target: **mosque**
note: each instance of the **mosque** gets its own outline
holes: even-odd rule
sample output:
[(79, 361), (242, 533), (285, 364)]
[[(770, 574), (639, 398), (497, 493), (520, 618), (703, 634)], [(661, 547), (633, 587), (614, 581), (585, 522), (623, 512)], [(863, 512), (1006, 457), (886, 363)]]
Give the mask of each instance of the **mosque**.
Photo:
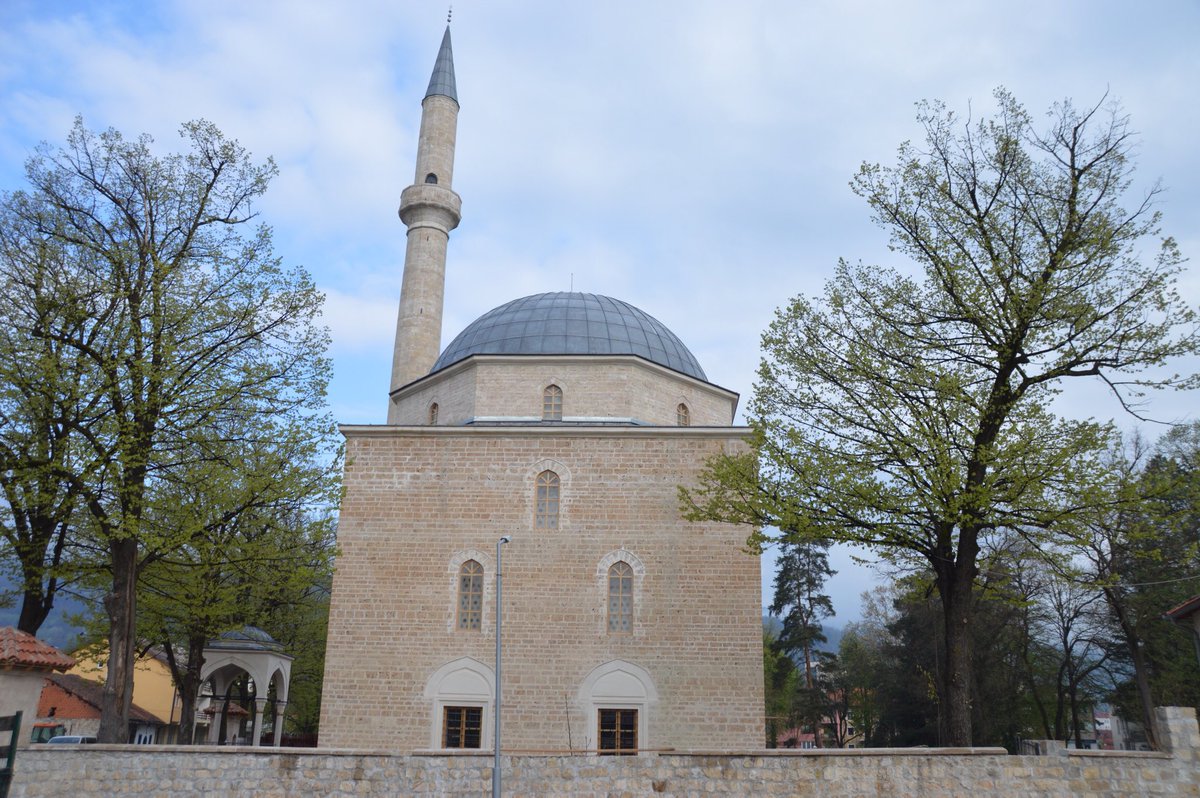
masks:
[(461, 200), (452, 187), (458, 109), (450, 32), (447, 26), (422, 108), (414, 184), (402, 191), (399, 215), (408, 232), (386, 425), (343, 425), (346, 464), (331, 607), (320, 728), (321, 747), (425, 751), (492, 748), (494, 722), (497, 554), (502, 554), (502, 746), (505, 751), (624, 753), (753, 749), (764, 746), (759, 558), (743, 552), (746, 529), (721, 523), (689, 523), (679, 516), (677, 486), (694, 483), (707, 457), (744, 450), (746, 428), (733, 426), (738, 395), (712, 383), (685, 344), (657, 319), (624, 301), (594, 294), (559, 291), (512, 300), (480, 316), (441, 350), (442, 307), (449, 234), (460, 222)]

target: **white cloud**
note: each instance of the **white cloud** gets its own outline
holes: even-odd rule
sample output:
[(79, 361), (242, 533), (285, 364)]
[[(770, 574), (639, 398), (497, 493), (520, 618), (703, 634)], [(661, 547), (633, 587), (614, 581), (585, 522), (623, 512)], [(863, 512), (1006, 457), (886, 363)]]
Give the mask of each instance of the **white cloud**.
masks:
[[(1138, 185), (1163, 177), (1164, 229), (1200, 258), (1200, 155), (1194, 145), (1200, 65), (1193, 43), (1200, 8), (1188, 0), (1167, 0), (1136, 9), (1115, 0), (985, 3), (769, 2), (724, 3), (711, 0), (585, 3), (459, 1), (453, 31), (461, 110), (455, 184), (464, 201), (464, 218), (450, 245), (444, 341), (488, 308), (517, 296), (570, 287), (617, 295), (663, 320), (691, 347), (712, 379), (748, 397), (762, 329), (791, 294), (818, 292), (839, 258), (901, 265), (846, 184), (862, 160), (890, 162), (900, 141), (918, 136), (912, 103), (942, 97), (958, 110), (985, 108), (995, 85), (1006, 84), (1036, 115), (1062, 96), (1090, 103), (1108, 90), (1123, 101), (1143, 139)], [(174, 147), (180, 121), (208, 117), (259, 157), (274, 156), (282, 172), (261, 207), (286, 262), (306, 264), (326, 294), (337, 369), (331, 399), (357, 422), (382, 419), (405, 235), (394, 210), (410, 179), (420, 103), (442, 32), (442, 11), (429, 4), (363, 0), (334, 5), (320, 0), (180, 0), (155, 4), (11, 1), (0, 8), (0, 174), (5, 188), (19, 185), (22, 161), (39, 140), (61, 141), (77, 112), (92, 125), (153, 134), (164, 149)], [(1190, 275), (1182, 287), (1199, 304), (1200, 282)]]

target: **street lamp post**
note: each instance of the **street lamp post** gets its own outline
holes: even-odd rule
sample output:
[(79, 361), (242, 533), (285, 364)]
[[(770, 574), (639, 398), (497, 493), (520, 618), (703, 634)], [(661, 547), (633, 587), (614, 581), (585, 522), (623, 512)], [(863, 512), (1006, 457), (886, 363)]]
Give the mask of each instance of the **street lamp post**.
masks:
[(501, 798), (501, 677), (502, 643), (501, 629), (502, 613), (502, 563), (501, 546), (510, 542), (511, 538), (507, 535), (499, 538), (496, 545), (496, 584), (495, 607), (495, 684), (494, 707), (494, 758), (492, 784), (492, 798)]

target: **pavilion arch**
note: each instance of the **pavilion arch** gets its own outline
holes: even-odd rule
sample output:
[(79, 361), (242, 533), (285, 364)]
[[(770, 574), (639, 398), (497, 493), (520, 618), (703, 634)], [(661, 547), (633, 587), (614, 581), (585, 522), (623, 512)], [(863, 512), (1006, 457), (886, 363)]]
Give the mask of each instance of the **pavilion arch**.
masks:
[(653, 741), (650, 735), (652, 717), (659, 699), (656, 687), (650, 673), (639, 665), (623, 660), (612, 660), (597, 666), (585, 677), (577, 693), (576, 703), (585, 720), (590, 750), (598, 746), (599, 713), (602, 708), (637, 709), (638, 749), (643, 750), (653, 747)]
[[(254, 724), (250, 744), (257, 747), (261, 741), (264, 712), (269, 699), (270, 688), (274, 687), (275, 693), (273, 746), (279, 747), (285, 709), (287, 704), (293, 657), (283, 653), (282, 647), (265, 632), (255, 627), (247, 626), (240, 630), (225, 633), (208, 643), (203, 652), (204, 662), (200, 676), (201, 685), (211, 679), (213, 686), (214, 702), (223, 702), (231, 684), (244, 673), (253, 680), (255, 691)], [(208, 742), (218, 743), (220, 722), (215, 714), (209, 728)]]
[(441, 665), (427, 680), (424, 691), (424, 697), (430, 704), (430, 749), (441, 749), (443, 745), (443, 723), (446, 707), (461, 706), (482, 708), (482, 729), (481, 750), (491, 747), (492, 712), (495, 684), (494, 672), (491, 667), (470, 657), (461, 657)]

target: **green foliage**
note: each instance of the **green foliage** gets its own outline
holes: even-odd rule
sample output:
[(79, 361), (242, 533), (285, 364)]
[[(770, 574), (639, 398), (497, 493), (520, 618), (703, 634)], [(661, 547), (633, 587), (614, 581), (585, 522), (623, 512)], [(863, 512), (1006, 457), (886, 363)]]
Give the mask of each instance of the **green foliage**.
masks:
[(773, 748), (778, 746), (783, 732), (798, 729), (813, 733), (818, 747), (841, 744), (826, 728), (826, 721), (834, 716), (836, 699), (833, 686), (826, 675), (836, 670), (833, 664), (834, 656), (825, 652), (809, 652), (810, 661), (808, 668), (801, 668), (780, 639), (764, 631), (764, 675), (767, 746)]
[[(311, 684), (310, 667), (323, 661), (325, 590), (332, 576), (338, 461), (326, 462), (323, 434), (306, 423), (278, 424), (247, 430), (214, 430), (204, 436), (210, 454), (215, 440), (222, 440), (225, 450), (220, 458), (199, 458), (156, 488), (151, 521), (188, 535), (184, 544), (147, 564), (140, 574), (138, 590), (138, 637), (160, 643), (166, 651), (183, 655), (168, 657), (183, 703), (181, 742), (191, 741), (193, 709), (201, 685), (202, 653), (206, 643), (221, 633), (248, 625), (282, 632), (287, 653), (298, 658), (293, 671), (294, 684)], [(289, 693), (288, 717), (319, 704), (319, 672), (316, 694), (302, 688), (300, 703)], [(298, 639), (297, 628), (310, 634)]]
[(1119, 500), (1090, 514), (1087, 532), (1072, 550), (1086, 565), (1076, 578), (1102, 594), (1107, 610), (1106, 621), (1118, 677), (1117, 705), (1127, 717), (1142, 719), (1152, 742), (1155, 738), (1153, 706), (1200, 706), (1200, 670), (1189, 634), (1163, 617), (1164, 612), (1200, 592), (1200, 422), (1172, 428), (1150, 449), (1138, 437), (1113, 447), (1105, 467), (1110, 493)]
[[(136, 642), (137, 588), (143, 568), (186, 560), (202, 526), (258, 508), (244, 497), (269, 493), (272, 479), (287, 483), (286, 473), (240, 468), (273, 442), (285, 448), (301, 429), (307, 458), (332, 440), (333, 427), (324, 413), (328, 334), (318, 323), (322, 297), (303, 270), (286, 268), (272, 255), (270, 229), (254, 225), (254, 206), (276, 171), (273, 163), (254, 164), (245, 150), (208, 122), (189, 122), (181, 129), (187, 152), (159, 157), (148, 136), (129, 141), (112, 129), (96, 135), (78, 121), (60, 150), (43, 145), (26, 165), (28, 189), (4, 194), (0, 203), (0, 281), (16, 290), (0, 321), (12, 333), (1, 342), (20, 358), (37, 358), (38, 385), (6, 382), (0, 404), (24, 414), (18, 428), (43, 437), (24, 448), (10, 447), (19, 463), (10, 470), (34, 488), (60, 478), (71, 502), (23, 505), (62, 510), (49, 515), (59, 530), (69, 525), (72, 543), (100, 555), (108, 576), (103, 599), (109, 622), (110, 659), (99, 738), (112, 742), (124, 739)], [(17, 553), (28, 575), (48, 558), (40, 543)], [(31, 458), (60, 438), (69, 452), (62, 458)], [(185, 504), (201, 515), (191, 520), (176, 512)], [(211, 491), (194, 489), (197, 483), (212, 480)], [(53, 415), (52, 435), (41, 432)]]
[(801, 657), (804, 664), (805, 687), (814, 687), (814, 652), (817, 645), (826, 641), (821, 621), (833, 615), (832, 603), (828, 595), (822, 593), (826, 579), (834, 573), (828, 563), (828, 544), (802, 541), (782, 544), (774, 586), (774, 596), (770, 610), (772, 614), (782, 619), (782, 628), (777, 643), (780, 648), (791, 655)]
[(780, 734), (798, 723), (793, 709), (793, 697), (801, 681), (799, 673), (793, 660), (780, 649), (774, 636), (764, 631), (763, 643), (766, 732), (767, 746), (771, 748), (777, 747)]
[(1192, 387), (1197, 381), (1149, 371), (1197, 350), (1196, 318), (1174, 289), (1183, 262), (1173, 241), (1162, 239), (1155, 254), (1143, 259), (1145, 240), (1159, 235), (1153, 190), (1127, 208), (1122, 204), (1132, 176), (1129, 122), (1115, 106), (1078, 110), (1067, 101), (1055, 106), (1042, 133), (1012, 96), (998, 90), (996, 117), (967, 125), (938, 103), (920, 104), (918, 118), (926, 132), (924, 148), (902, 144), (896, 166), (864, 165), (851, 185), (892, 235), (892, 249), (913, 259), (918, 274), (841, 262), (820, 299), (796, 298), (779, 312), (763, 337), (764, 356), (749, 409), (754, 453), (712, 461), (699, 489), (680, 492), (688, 517), (774, 526), (790, 539), (847, 541), (872, 547), (882, 556), (931, 569), (944, 620), (941, 688), (946, 743), (971, 745), (971, 611), (979, 557), (993, 535), (1016, 532), (1038, 543), (1078, 535), (1082, 509), (1098, 501), (1092, 477), (1112, 431), (1109, 425), (1056, 417), (1049, 403), (1071, 377), (1097, 377), (1129, 406), (1148, 388)]

